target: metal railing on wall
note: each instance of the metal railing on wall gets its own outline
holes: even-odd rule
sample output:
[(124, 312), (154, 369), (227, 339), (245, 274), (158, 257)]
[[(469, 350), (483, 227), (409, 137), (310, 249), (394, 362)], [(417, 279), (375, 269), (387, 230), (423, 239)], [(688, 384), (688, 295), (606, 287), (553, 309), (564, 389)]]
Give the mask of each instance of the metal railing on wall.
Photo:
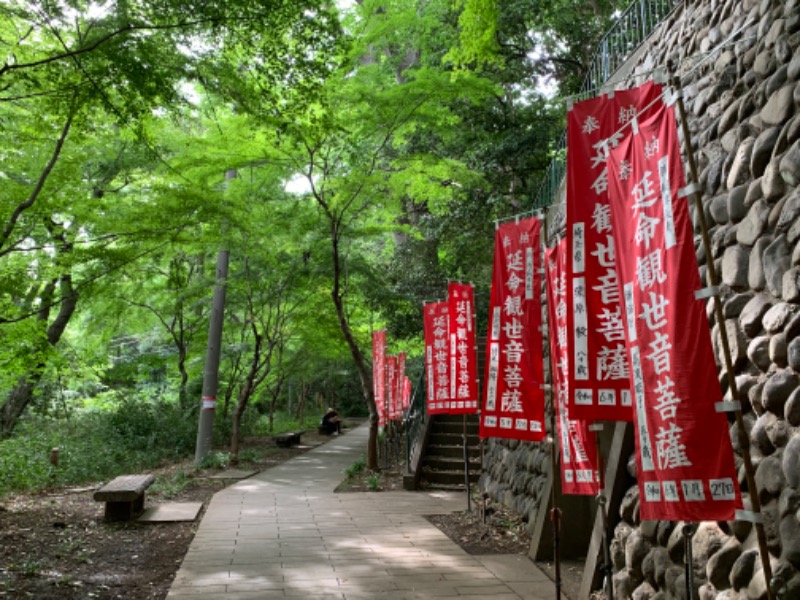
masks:
[[(654, 30), (681, 4), (683, 0), (635, 0), (625, 10), (598, 44), (577, 99), (593, 96), (643, 43)], [(556, 143), (550, 164), (546, 171), (533, 205), (534, 209), (545, 208), (553, 204), (564, 179), (566, 170), (566, 131)]]
[(422, 450), (422, 446), (424, 443), (424, 427), (426, 411), (426, 400), (427, 392), (425, 384), (425, 376), (423, 372), (415, 386), (410, 405), (406, 412), (404, 420), (404, 428), (406, 436), (406, 468), (409, 473), (413, 473), (418, 455)]

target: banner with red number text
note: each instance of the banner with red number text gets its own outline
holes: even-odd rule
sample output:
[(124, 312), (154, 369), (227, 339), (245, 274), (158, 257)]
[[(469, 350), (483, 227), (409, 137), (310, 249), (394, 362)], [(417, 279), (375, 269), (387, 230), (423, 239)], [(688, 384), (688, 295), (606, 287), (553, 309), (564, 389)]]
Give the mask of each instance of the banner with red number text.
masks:
[(450, 360), (450, 405), (447, 413), (454, 414), (476, 413), (478, 409), (478, 385), (475, 326), (474, 297), (473, 285), (451, 282), (448, 287), (448, 303), (450, 346), (449, 350)]
[(480, 436), (540, 441), (545, 437), (544, 415), (542, 309), (541, 300), (542, 272), (541, 220), (529, 218), (518, 221), (499, 224), (495, 234), (494, 265), (490, 299), (486, 365), (485, 370), (485, 391), (480, 420)]
[(386, 368), (385, 363), (386, 341), (386, 330), (373, 331), (372, 338), (373, 372), (373, 390), (375, 402), (379, 420), (379, 425), (382, 426), (386, 424)]
[(449, 390), (450, 386), (449, 367), (449, 325), (448, 302), (435, 302), (424, 304), (425, 364), (426, 372), (426, 409), (429, 414), (435, 414), (446, 413), (449, 408)]
[(598, 495), (601, 481), (597, 457), (596, 434), (589, 431), (587, 421), (570, 419), (567, 397), (569, 392), (568, 384), (569, 340), (567, 329), (567, 295), (568, 283), (566, 277), (567, 247), (566, 239), (562, 239), (556, 246), (547, 250), (545, 262), (548, 317), (550, 334), (549, 339), (552, 370), (552, 390), (556, 412), (557, 427), (561, 459), (561, 488), (563, 494), (580, 495)]
[(714, 407), (722, 398), (709, 331), (705, 301), (695, 299), (694, 293), (701, 288), (687, 199), (678, 199), (678, 190), (685, 185), (674, 110), (659, 100), (651, 109), (630, 121), (608, 156), (608, 177), (615, 242), (626, 250), (616, 256), (626, 315), (626, 332), (633, 385), (640, 515), (643, 520), (699, 521), (704, 520), (731, 520), (741, 503), (727, 418)]
[(606, 162), (608, 151), (619, 143), (620, 136), (615, 132), (643, 107), (659, 96), (661, 87), (648, 83), (640, 88), (621, 91), (576, 103), (568, 112), (567, 145), (567, 238), (572, 260), (568, 261), (568, 299), (567, 328), (572, 337), (570, 341), (569, 382), (570, 391), (569, 402), (570, 416), (578, 419), (628, 421), (633, 420), (630, 384), (630, 371), (624, 337), (623, 309), (615, 264), (615, 251), (612, 222), (608, 200), (608, 176)]

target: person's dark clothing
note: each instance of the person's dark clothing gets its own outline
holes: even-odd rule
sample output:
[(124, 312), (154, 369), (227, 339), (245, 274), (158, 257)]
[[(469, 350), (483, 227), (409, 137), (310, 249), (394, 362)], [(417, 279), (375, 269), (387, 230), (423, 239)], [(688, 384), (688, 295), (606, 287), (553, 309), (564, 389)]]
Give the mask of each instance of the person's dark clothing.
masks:
[(340, 433), (341, 427), (341, 423), (337, 412), (333, 410), (329, 410), (323, 417), (320, 426), (320, 431), (327, 435), (337, 434)]

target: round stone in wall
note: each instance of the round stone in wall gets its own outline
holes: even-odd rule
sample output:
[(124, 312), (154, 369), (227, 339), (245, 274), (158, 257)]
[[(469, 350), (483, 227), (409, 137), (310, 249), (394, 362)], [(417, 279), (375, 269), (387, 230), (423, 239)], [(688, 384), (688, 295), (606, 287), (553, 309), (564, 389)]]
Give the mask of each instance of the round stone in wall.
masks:
[(757, 200), (751, 207), (746, 216), (739, 224), (737, 231), (737, 242), (745, 246), (753, 246), (764, 231), (766, 227), (769, 214), (771, 209), (765, 201), (761, 200)]
[(774, 373), (767, 381), (762, 392), (762, 404), (764, 408), (779, 417), (783, 417), (784, 413), (784, 406), (789, 396), (800, 384), (800, 377), (790, 369), (784, 369)]
[(782, 465), (785, 478), (788, 486), (795, 489), (800, 488), (800, 436), (794, 436), (784, 448), (782, 460)]
[(785, 235), (781, 235), (766, 248), (763, 255), (764, 273), (768, 291), (775, 296), (781, 296), (783, 289), (783, 274), (790, 268), (791, 262), (791, 251)]
[(784, 417), (789, 424), (793, 427), (800, 427), (800, 387), (791, 393), (784, 406)]
[(787, 366), (787, 347), (785, 335), (781, 331), (773, 336), (770, 340), (769, 354), (771, 362), (779, 367), (784, 368)]
[(762, 109), (760, 113), (761, 120), (767, 125), (780, 125), (793, 115), (794, 109), (794, 102), (793, 98), (794, 88), (794, 82), (781, 88), (770, 96), (766, 104)]
[(753, 178), (762, 176), (766, 167), (769, 163), (772, 153), (781, 131), (780, 127), (774, 126), (766, 129), (757, 137), (752, 150), (750, 168)]
[(762, 323), (765, 330), (771, 333), (776, 333), (781, 330), (794, 314), (796, 310), (796, 306), (783, 302), (781, 302), (771, 307), (764, 313)]
[[(779, 170), (781, 177), (785, 183), (791, 187), (794, 187), (800, 184), (800, 139), (790, 146), (788, 151), (784, 154), (779, 163)], [(793, 195), (800, 193), (796, 190)], [(791, 216), (791, 221), (795, 218)], [(796, 212), (793, 216), (797, 216)]]
[[(771, 364), (769, 348), (770, 336), (760, 336), (753, 339), (748, 346), (747, 351), (747, 355), (750, 361), (765, 373), (769, 368)], [(800, 345), (798, 345), (798, 360), (800, 360)]]

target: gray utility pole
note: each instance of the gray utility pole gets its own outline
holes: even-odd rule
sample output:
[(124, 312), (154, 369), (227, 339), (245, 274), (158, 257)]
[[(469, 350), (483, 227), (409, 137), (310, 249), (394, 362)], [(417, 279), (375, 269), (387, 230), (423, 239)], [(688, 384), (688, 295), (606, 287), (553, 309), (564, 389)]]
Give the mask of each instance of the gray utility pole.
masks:
[[(202, 397), (196, 446), (195, 464), (200, 464), (209, 453), (212, 447), (218, 380), (222, 338), (222, 333), (229, 259), (229, 252), (226, 248), (227, 244), (223, 238), (223, 247), (218, 253), (216, 269), (216, 281), (213, 295), (205, 366), (202, 391)], [(236, 178), (238, 173), (234, 168), (226, 172), (225, 177), (226, 181)]]

